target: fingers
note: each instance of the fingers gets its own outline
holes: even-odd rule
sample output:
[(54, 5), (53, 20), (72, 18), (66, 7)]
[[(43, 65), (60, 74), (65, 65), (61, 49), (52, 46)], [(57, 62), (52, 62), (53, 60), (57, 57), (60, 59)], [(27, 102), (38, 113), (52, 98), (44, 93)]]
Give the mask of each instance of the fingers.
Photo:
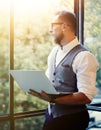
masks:
[(41, 96), (42, 95), (45, 97), (49, 97), (49, 96), (46, 92), (42, 90), (41, 92)]
[(46, 93), (46, 92), (42, 90), (41, 93), (41, 95), (47, 99), (49, 102), (51, 100), (51, 96)]
[(31, 89), (30, 88), (28, 93), (35, 96), (40, 97), (41, 97), (41, 94)]
[(46, 93), (45, 91), (41, 91), (41, 93), (39, 93), (31, 89), (30, 88), (28, 93), (32, 95), (42, 99), (49, 102), (51, 101), (51, 96)]
[(44, 91), (42, 89), (41, 94), (44, 95), (49, 95)]

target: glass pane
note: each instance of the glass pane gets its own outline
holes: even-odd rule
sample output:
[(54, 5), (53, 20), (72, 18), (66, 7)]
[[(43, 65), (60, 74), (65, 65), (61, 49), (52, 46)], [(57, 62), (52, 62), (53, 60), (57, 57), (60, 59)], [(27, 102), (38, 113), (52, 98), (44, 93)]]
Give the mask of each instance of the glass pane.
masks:
[(7, 114), (9, 110), (8, 107), (9, 109), (9, 76), (8, 74), (9, 70), (8, 72), (9, 68), (9, 17), (10, 19), (9, 14), (9, 1), (7, 0), (0, 0), (0, 115), (5, 114)]
[[(97, 57), (100, 67), (97, 73), (97, 81), (96, 85), (99, 89), (100, 90), (98, 94), (94, 99), (93, 102), (101, 102), (101, 0), (92, 1), (90, 0), (85, 0), (85, 18), (84, 25), (85, 23), (84, 30), (84, 43), (89, 50)], [(98, 123), (97, 121), (100, 121), (99, 124), (101, 126), (101, 112), (99, 112), (91, 111), (90, 114), (91, 117), (95, 119), (95, 121), (93, 121), (94, 124), (96, 120), (96, 124), (97, 123)], [(99, 128), (101, 129), (101, 127)]]
[(7, 121), (3, 121), (5, 122), (0, 122), (0, 130), (10, 130), (10, 123)]
[(15, 82), (15, 98), (16, 96), (15, 101), (15, 105), (14, 109), (15, 113), (20, 112), (28, 111), (32, 111), (46, 108), (47, 106), (47, 102), (45, 102), (45, 101), (38, 98), (24, 93), (16, 84)]
[(15, 130), (41, 130), (44, 122), (44, 116), (39, 116), (41, 117), (37, 117), (27, 118), (23, 119), (15, 120)]
[[(28, 0), (15, 0), (14, 8), (15, 18), (15, 24), (14, 22), (15, 28), (15, 36), (14, 43), (15, 41), (14, 52), (14, 63), (15, 69), (30, 70), (46, 70), (47, 66), (47, 58), (49, 53), (54, 45), (54, 44), (49, 33), (49, 29), (50, 23), (54, 13), (58, 10), (64, 9), (68, 10), (67, 9), (73, 12), (74, 10), (74, 0)], [(23, 111), (36, 110), (46, 108), (47, 103), (43, 101), (38, 98), (24, 94), (24, 93), (16, 83), (15, 84), (15, 112)]]

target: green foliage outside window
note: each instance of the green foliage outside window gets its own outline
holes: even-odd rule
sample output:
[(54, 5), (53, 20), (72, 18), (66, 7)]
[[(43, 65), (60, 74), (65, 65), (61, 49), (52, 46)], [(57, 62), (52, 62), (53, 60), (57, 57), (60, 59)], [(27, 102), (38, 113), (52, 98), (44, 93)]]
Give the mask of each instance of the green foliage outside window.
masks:
[(85, 47), (86, 45), (88, 49), (89, 47), (89, 49), (96, 57), (99, 63), (99, 69), (97, 73), (97, 80), (96, 84), (98, 88), (99, 87), (101, 90), (101, 53), (100, 55), (101, 51), (101, 8), (100, 4), (101, 6), (101, 1), (99, 0), (93, 1), (93, 2), (89, 0), (86, 0), (85, 3), (85, 17), (84, 32), (85, 39), (84, 41)]

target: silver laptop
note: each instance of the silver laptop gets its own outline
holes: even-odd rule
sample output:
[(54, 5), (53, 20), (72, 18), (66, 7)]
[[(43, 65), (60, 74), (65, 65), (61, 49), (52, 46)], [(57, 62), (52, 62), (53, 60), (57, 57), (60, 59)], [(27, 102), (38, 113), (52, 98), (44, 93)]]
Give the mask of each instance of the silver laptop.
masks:
[(70, 94), (66, 92), (61, 93), (57, 92), (55, 88), (54, 88), (49, 80), (46, 76), (44, 71), (40, 71), (28, 70), (10, 70), (10, 73), (14, 79), (22, 89), (26, 92), (30, 91), (29, 90), (29, 89), (33, 89), (34, 91), (41, 92), (42, 90), (49, 94)]

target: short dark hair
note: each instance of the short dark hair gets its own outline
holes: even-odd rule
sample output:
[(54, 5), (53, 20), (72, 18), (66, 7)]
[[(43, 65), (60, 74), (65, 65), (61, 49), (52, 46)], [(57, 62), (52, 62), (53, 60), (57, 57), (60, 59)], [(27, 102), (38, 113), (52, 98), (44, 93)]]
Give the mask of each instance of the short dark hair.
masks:
[(68, 11), (59, 11), (54, 14), (57, 15), (58, 15), (60, 20), (64, 20), (63, 21), (70, 24), (71, 28), (75, 33), (76, 30), (76, 23), (77, 25), (76, 21), (77, 23), (76, 19), (75, 14), (72, 13)]

